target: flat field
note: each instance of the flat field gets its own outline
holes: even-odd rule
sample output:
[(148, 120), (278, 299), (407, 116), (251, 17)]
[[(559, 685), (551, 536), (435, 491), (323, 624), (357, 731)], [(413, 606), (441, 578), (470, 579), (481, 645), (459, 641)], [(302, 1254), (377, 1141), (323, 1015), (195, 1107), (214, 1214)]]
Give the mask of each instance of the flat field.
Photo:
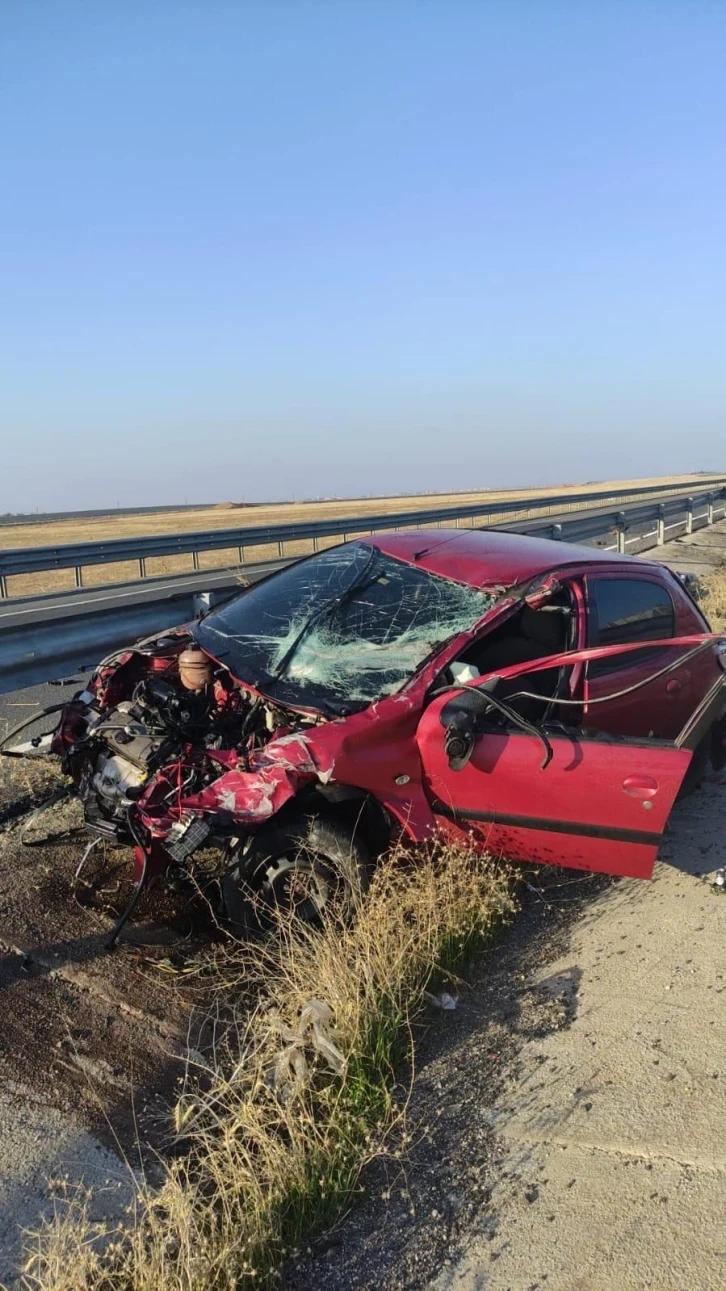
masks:
[[(507, 490), (339, 499), (303, 502), (281, 502), (253, 505), (223, 501), (216, 506), (179, 512), (163, 512), (86, 518), (77, 516), (61, 520), (3, 526), (0, 530), (0, 549), (57, 545), (153, 535), (198, 532), (330, 518), (351, 517), (428, 509), (530, 499), (555, 494), (579, 493), (585, 490), (601, 494), (604, 501), (614, 490), (632, 487), (634, 498), (643, 487), (684, 483), (707, 485), (707, 475), (683, 475), (632, 480), (604, 481)], [(8, 580), (10, 596), (35, 595), (74, 587), (73, 569), (18, 576)], [(139, 573), (136, 561), (85, 567), (83, 584), (90, 586), (136, 579)], [(191, 568), (191, 556), (172, 556), (150, 559), (147, 563), (147, 576), (183, 573)], [(239, 564), (238, 548), (200, 554), (201, 568), (222, 568)], [(260, 561), (276, 559), (277, 547), (250, 547), (246, 559)], [(285, 555), (305, 555), (311, 548), (309, 543), (286, 544)], [(530, 505), (525, 512), (536, 516), (538, 510)], [(329, 546), (340, 540), (331, 537)]]

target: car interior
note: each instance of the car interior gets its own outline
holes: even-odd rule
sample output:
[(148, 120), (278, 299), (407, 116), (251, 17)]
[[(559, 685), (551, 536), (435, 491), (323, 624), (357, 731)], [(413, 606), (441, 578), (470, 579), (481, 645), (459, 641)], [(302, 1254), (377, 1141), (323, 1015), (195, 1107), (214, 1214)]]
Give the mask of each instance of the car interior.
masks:
[[(567, 588), (562, 588), (542, 608), (534, 609), (524, 604), (498, 628), (471, 644), (456, 662), (473, 666), (481, 676), (513, 665), (532, 661), (576, 647), (577, 618), (571, 593)], [(557, 720), (568, 722), (568, 710), (551, 702), (554, 698), (567, 696), (569, 668), (563, 667), (534, 672), (521, 678), (501, 682), (496, 691), (498, 697), (507, 701), (521, 690), (532, 692), (542, 699), (516, 699), (513, 705), (521, 715), (531, 721), (541, 721), (551, 716)]]

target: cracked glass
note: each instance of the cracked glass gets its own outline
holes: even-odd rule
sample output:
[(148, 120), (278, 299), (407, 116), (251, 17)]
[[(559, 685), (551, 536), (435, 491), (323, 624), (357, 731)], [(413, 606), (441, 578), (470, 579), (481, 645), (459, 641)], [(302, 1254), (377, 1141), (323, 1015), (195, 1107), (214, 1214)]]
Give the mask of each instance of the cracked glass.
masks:
[(398, 560), (361, 541), (330, 549), (281, 571), (270, 579), (248, 588), (241, 596), (202, 619), (193, 629), (200, 645), (226, 665), (239, 681), (248, 681), (280, 701), (341, 712), (369, 704), (398, 690), (431, 654), (452, 637), (472, 628), (494, 603), (495, 594), (433, 574), (416, 564)]

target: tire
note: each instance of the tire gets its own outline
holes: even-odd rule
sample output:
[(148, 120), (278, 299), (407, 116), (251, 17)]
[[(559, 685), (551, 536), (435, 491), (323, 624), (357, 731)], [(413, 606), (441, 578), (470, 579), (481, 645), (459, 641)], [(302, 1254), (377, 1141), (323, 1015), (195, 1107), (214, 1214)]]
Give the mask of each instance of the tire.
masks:
[(227, 918), (237, 932), (247, 934), (266, 929), (276, 917), (290, 915), (311, 926), (320, 926), (325, 916), (334, 913), (338, 918), (351, 919), (370, 882), (370, 857), (364, 843), (345, 826), (330, 818), (297, 816), (285, 821), (272, 821), (255, 835), (245, 853), (235, 859), (223, 878), (222, 895)]

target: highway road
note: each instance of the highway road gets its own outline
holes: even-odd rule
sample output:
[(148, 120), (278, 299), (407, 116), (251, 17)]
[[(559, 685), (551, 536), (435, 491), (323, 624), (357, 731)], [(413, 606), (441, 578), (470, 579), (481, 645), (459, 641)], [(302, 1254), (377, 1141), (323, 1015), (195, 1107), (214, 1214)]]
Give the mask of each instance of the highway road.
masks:
[[(290, 563), (296, 556), (283, 559), (198, 571), (86, 588), (77, 588), (64, 592), (0, 601), (0, 629), (33, 624), (46, 620), (50, 616), (60, 619), (71, 617), (83, 609), (98, 609), (98, 613), (106, 613), (131, 604), (187, 597), (207, 590), (219, 595), (233, 593), (242, 576), (253, 581)], [(613, 505), (609, 504), (530, 520), (516, 520), (491, 526), (472, 526), (478, 528), (521, 533), (535, 532), (560, 521), (568, 527), (613, 514)], [(627, 537), (629, 549), (636, 543), (641, 533), (653, 532), (654, 524), (649, 521), (634, 527)], [(606, 541), (586, 540), (586, 546), (614, 546), (614, 534)]]

